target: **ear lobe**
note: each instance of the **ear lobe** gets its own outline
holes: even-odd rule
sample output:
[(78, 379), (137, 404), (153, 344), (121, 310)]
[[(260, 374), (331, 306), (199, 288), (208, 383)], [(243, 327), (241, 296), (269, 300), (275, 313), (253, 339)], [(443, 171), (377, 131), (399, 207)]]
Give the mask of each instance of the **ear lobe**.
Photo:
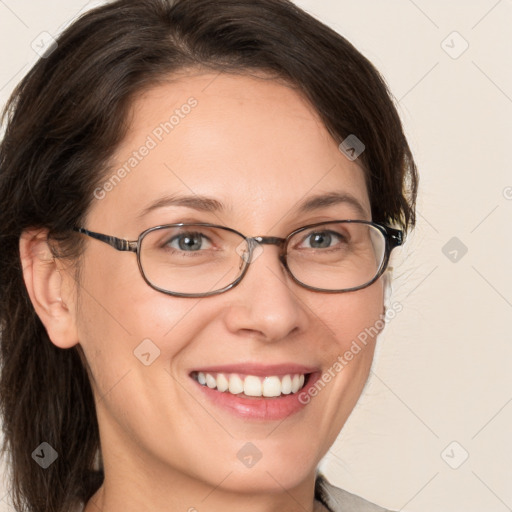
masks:
[(23, 232), (20, 238), (19, 248), (24, 280), (30, 299), (37, 314), (46, 328), (50, 339), (57, 346), (61, 348), (69, 348), (78, 343), (77, 331), (73, 312), (75, 308), (69, 302), (74, 299), (62, 296), (65, 290), (72, 289), (63, 283), (72, 279), (65, 270), (64, 265), (54, 256), (48, 243), (48, 230), (32, 229)]

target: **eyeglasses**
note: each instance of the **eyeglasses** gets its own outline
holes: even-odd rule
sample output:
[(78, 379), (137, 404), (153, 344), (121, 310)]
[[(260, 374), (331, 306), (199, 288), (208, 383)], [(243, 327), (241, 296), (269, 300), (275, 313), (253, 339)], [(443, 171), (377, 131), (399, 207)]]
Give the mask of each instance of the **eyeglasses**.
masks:
[(162, 225), (150, 228), (142, 232), (135, 242), (90, 231), (83, 228), (73, 228), (78, 232), (106, 243), (119, 251), (136, 252), (139, 269), (146, 283), (157, 291), (170, 295), (182, 297), (204, 297), (222, 293), (236, 286), (245, 275), (251, 262), (263, 251), (262, 245), (276, 245), (280, 248), (279, 259), (290, 276), (298, 285), (316, 292), (338, 293), (358, 290), (373, 284), (383, 273), (387, 267), (391, 251), (403, 243), (403, 232), (388, 226), (361, 220), (339, 220), (312, 224), (296, 229), (285, 238), (267, 236), (247, 237), (234, 229), (209, 223), (183, 223)]

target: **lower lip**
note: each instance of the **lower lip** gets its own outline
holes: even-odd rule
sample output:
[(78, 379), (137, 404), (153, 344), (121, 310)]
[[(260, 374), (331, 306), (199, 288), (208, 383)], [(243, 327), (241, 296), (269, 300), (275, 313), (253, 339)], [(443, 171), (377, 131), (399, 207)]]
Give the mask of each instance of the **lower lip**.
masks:
[[(240, 395), (235, 395), (228, 392), (221, 392), (203, 385), (193, 379), (196, 384), (208, 399), (218, 406), (244, 419), (272, 421), (270, 420), (282, 420), (304, 409), (309, 401), (309, 396), (308, 391), (320, 377), (320, 372), (310, 374), (305, 386), (298, 393), (267, 398), (263, 397), (246, 398)], [(303, 396), (304, 404), (298, 399)]]

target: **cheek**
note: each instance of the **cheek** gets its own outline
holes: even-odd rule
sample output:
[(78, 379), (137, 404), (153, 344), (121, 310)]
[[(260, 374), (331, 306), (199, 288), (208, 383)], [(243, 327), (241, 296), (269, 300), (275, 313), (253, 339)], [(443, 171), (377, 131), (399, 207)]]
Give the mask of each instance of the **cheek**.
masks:
[(320, 301), (311, 307), (316, 313), (323, 326), (330, 335), (326, 337), (330, 346), (323, 347), (330, 354), (344, 352), (349, 349), (354, 342), (371, 347), (376, 338), (376, 332), (381, 330), (383, 326), (382, 318), (383, 312), (383, 289), (381, 279), (369, 287), (353, 292), (336, 295), (323, 295)]
[(122, 258), (106, 258), (107, 254), (87, 259), (82, 268), (77, 317), (79, 339), (92, 372), (98, 393), (102, 396), (129, 371), (144, 373), (144, 380), (148, 377), (148, 361), (153, 371), (164, 366), (168, 370), (169, 361), (175, 359), (199, 332), (203, 325), (207, 325), (214, 313), (202, 304), (201, 299), (191, 299), (168, 296), (150, 288), (140, 276), (134, 255), (121, 253)]
[(351, 293), (330, 296), (326, 296), (315, 311), (323, 326), (331, 336), (317, 337), (324, 340), (320, 350), (325, 355), (323, 373), (310, 396), (312, 400), (319, 400), (322, 413), (311, 419), (313, 426), (327, 433), (324, 440), (324, 447), (326, 451), (333, 443), (352, 411), (366, 383), (373, 358), (376, 339), (383, 326), (383, 289), (380, 280), (370, 287)]

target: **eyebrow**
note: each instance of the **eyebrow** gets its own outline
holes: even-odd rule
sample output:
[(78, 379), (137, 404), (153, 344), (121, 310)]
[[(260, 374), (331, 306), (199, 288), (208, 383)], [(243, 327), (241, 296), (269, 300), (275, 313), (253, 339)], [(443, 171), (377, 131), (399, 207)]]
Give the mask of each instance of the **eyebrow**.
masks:
[(351, 194), (344, 192), (332, 192), (328, 193), (322, 193), (308, 198), (299, 204), (298, 212), (303, 213), (307, 213), (339, 204), (347, 204), (353, 207), (360, 216), (365, 217), (368, 215), (366, 208)]
[(180, 206), (206, 212), (219, 212), (225, 209), (223, 204), (219, 201), (210, 197), (198, 195), (181, 196), (175, 195), (177, 196), (166, 196), (159, 199), (152, 203), (141, 211), (138, 215), (138, 218), (142, 218), (153, 210), (169, 206)]
[[(211, 213), (226, 211), (225, 205), (216, 199), (211, 197), (200, 195), (173, 195), (160, 198), (145, 208), (138, 215), (139, 219), (156, 209), (171, 206), (180, 206)], [(296, 209), (298, 213), (308, 213), (340, 204), (347, 204), (353, 207), (360, 216), (365, 217), (368, 215), (366, 208), (351, 194), (344, 192), (332, 192), (328, 193), (321, 193), (306, 199), (299, 203)]]

